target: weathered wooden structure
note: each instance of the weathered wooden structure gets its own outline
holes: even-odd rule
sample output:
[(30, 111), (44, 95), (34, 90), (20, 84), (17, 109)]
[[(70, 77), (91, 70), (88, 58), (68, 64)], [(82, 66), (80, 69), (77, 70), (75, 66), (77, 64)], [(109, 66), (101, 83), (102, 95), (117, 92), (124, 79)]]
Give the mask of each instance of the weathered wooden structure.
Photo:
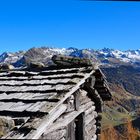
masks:
[(91, 66), (84, 66), (74, 67), (64, 68), (55, 66), (41, 69), (43, 70), (29, 71), (28, 69), (20, 70), (13, 70), (0, 72), (0, 117), (10, 120), (14, 123), (14, 127), (7, 134), (2, 137), (4, 139), (36, 139), (59, 140), (96, 140), (100, 132), (100, 123), (101, 117), (98, 113), (102, 111), (102, 105), (103, 101), (111, 99), (111, 95), (104, 76), (100, 69), (96, 69)]

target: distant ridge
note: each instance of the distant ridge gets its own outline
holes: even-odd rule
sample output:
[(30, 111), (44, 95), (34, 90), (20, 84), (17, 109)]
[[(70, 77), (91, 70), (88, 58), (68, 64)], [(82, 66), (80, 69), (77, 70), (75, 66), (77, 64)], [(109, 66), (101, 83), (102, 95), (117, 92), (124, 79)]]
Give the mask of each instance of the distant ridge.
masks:
[(27, 61), (40, 61), (48, 65), (52, 63), (50, 58), (54, 55), (59, 55), (57, 54), (64, 55), (79, 57), (83, 57), (88, 58), (101, 64), (101, 65), (110, 66), (127, 65), (140, 66), (140, 49), (135, 50), (131, 50), (123, 51), (113, 49), (105, 48), (99, 50), (89, 49), (79, 49), (71, 47), (69, 48), (59, 48), (45, 47), (35, 48), (36, 47), (32, 48), (27, 51), (22, 51), (22, 50), (18, 52), (12, 53), (5, 52), (0, 55), (0, 63), (7, 63), (12, 64), (16, 67), (20, 67), (24, 65), (26, 62)]

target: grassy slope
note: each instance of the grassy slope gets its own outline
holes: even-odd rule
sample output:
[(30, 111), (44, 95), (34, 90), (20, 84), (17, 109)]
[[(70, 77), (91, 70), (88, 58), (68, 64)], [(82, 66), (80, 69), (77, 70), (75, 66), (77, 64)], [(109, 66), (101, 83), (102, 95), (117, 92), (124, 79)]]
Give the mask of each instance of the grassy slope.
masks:
[[(131, 120), (134, 119), (137, 114), (133, 111), (137, 109), (137, 106), (134, 105), (132, 101), (137, 99), (135, 97), (135, 96), (127, 92), (126, 92), (124, 88), (118, 85), (110, 84), (111, 89), (113, 97), (113, 100), (105, 103), (104, 108), (104, 110), (102, 114), (103, 118), (102, 120), (102, 124), (103, 128), (107, 128), (105, 127), (112, 125), (110, 126), (114, 126), (125, 123), (127, 120), (127, 119)], [(140, 103), (140, 99), (137, 98), (138, 101), (137, 102), (139, 101)]]
[[(140, 99), (138, 98), (137, 98), (133, 95), (127, 92), (126, 92), (124, 88), (118, 85), (110, 84), (111, 89), (113, 92), (112, 91), (113, 97), (113, 101), (106, 102), (104, 108), (104, 110), (102, 114), (102, 125), (101, 140), (140, 140), (140, 132), (133, 127), (131, 121), (135, 118), (137, 114), (136, 113), (132, 113), (135, 108), (136, 110), (138, 106), (134, 106), (132, 101), (137, 99), (138, 100)], [(132, 112), (130, 112), (131, 110)]]

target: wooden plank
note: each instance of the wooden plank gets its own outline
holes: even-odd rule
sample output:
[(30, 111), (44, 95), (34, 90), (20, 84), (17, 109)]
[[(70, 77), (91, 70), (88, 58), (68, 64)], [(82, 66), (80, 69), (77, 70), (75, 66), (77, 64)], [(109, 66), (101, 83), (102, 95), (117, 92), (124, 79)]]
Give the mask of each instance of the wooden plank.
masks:
[(8, 110), (12, 105), (13, 107), (13, 103), (8, 103), (0, 102), (0, 111), (3, 111), (7, 109)]
[(30, 92), (39, 91), (37, 92), (41, 91), (54, 90), (56, 91), (59, 90), (57, 91), (62, 90), (68, 90), (72, 88), (73, 87), (75, 86), (73, 85), (66, 85), (58, 84), (60, 85), (53, 86), (49, 85), (45, 85), (33, 86), (12, 86), (14, 87), (10, 86), (0, 86), (0, 93), (2, 93), (6, 92), (4, 93), (9, 92), (16, 92), (14, 93), (19, 92)]
[(43, 100), (59, 100), (64, 97), (65, 93), (66, 92), (62, 93), (64, 92), (60, 93), (54, 92), (50, 93), (52, 92), (48, 93), (31, 93), (26, 92), (22, 93), (15, 93), (5, 94), (7, 93), (0, 94), (0, 101), (12, 102), (13, 101), (15, 102), (16, 101), (31, 102)]
[(57, 104), (57, 102), (47, 102), (47, 104), (46, 104), (40, 108), (40, 112), (45, 112), (49, 113)]
[(85, 111), (85, 115), (87, 115), (94, 111), (95, 111), (95, 106), (94, 105), (92, 106)]
[(86, 110), (91, 106), (91, 103), (89, 103), (85, 106), (84, 104), (84, 106), (80, 106), (79, 110), (78, 111), (74, 111), (67, 113), (63, 114), (62, 116), (58, 118), (56, 122), (50, 126), (50, 130), (49, 128), (46, 132), (45, 130), (45, 134), (49, 133), (56, 130), (57, 129), (65, 127), (71, 122), (80, 114)]
[(5, 76), (9, 73), (6, 72), (0, 72), (0, 76)]
[(47, 70), (39, 72), (26, 71), (22, 70), (13, 70), (15, 71), (11, 70), (13, 71), (4, 72), (0, 73), (0, 77), (4, 77), (5, 76), (10, 77), (14, 76), (18, 77), (23, 76), (28, 76), (43, 75), (51, 75), (60, 74), (69, 73), (73, 73), (84, 72), (84, 73), (89, 71), (90, 69), (91, 71), (91, 67), (86, 68), (88, 67), (85, 67), (81, 68), (74, 68), (66, 69), (52, 70)]
[(21, 102), (13, 103), (15, 102), (7, 102), (9, 103), (5, 102), (0, 102), (0, 111), (9, 111), (22, 112), (27, 108), (31, 106), (33, 103), (26, 104)]
[(80, 104), (83, 105), (89, 102), (92, 102), (93, 106), (94, 104), (95, 103), (91, 101), (91, 99), (87, 97), (85, 98), (80, 99)]
[(86, 131), (88, 132), (92, 129), (95, 129), (95, 133), (96, 131), (96, 127), (94, 126), (96, 126), (95, 122), (96, 124), (96, 120), (92, 120), (92, 122), (91, 122), (85, 126)]
[(15, 91), (20, 92), (24, 91), (37, 90), (41, 90), (52, 89), (50, 85), (46, 86), (47, 85), (43, 86), (34, 86), (36, 87), (30, 86), (18, 86), (14, 87), (13, 85), (13, 87), (9, 86), (0, 86), (0, 92), (14, 91), (17, 92)]
[[(85, 75), (84, 78), (82, 78), (80, 82), (76, 84), (77, 85), (73, 87), (70, 91), (65, 94), (65, 95), (58, 103), (55, 107), (54, 110), (61, 104), (69, 97), (74, 93), (80, 88), (80, 86), (84, 84), (87, 78), (88, 79), (94, 72), (94, 71), (93, 69), (90, 73)], [(53, 110), (52, 109), (52, 111), (53, 111)]]
[(37, 111), (46, 113), (50, 111), (56, 104), (54, 101), (54, 103), (52, 102), (43, 101), (43, 102), (30, 103), (16, 102), (0, 102), (0, 111), (9, 111), (14, 112), (12, 111), (17, 112), (21, 112), (25, 111), (30, 112), (37, 112)]
[(86, 135), (87, 139), (92, 140), (92, 138), (95, 137), (93, 136), (97, 134), (95, 134), (96, 132), (96, 125), (93, 125), (93, 127), (90, 131), (86, 131)]
[(81, 79), (79, 78), (70, 78), (72, 79), (68, 82), (76, 83), (80, 82)]
[(44, 72), (58, 72), (63, 71), (63, 72), (76, 70), (81, 71), (85, 70), (92, 69), (91, 67), (84, 67), (80, 68), (76, 68), (64, 69), (53, 70), (41, 71)]
[(14, 70), (16, 71), (11, 71), (0, 73), (0, 77), (6, 76), (8, 77), (17, 76), (15, 77), (24, 76), (30, 76), (40, 74), (36, 72), (23, 71), (21, 70)]
[(57, 130), (53, 132), (52, 132), (49, 134), (41, 136), (42, 137), (38, 139), (54, 140), (59, 140), (65, 136), (66, 134), (66, 130), (64, 129), (60, 129), (58, 130)]
[(85, 77), (83, 76), (87, 74), (81, 73), (69, 73), (67, 74), (60, 74), (56, 75), (44, 76), (39, 75), (35, 76), (27, 77), (28, 76), (24, 77), (26, 76), (16, 77), (17, 76), (9, 77), (0, 77), (0, 80), (18, 80), (16, 81), (20, 80), (18, 81), (27, 80), (37, 80), (50, 79), (50, 80), (53, 79), (59, 79), (70, 78), (74, 77), (73, 78), (79, 77), (80, 78)]
[(82, 73), (69, 73), (67, 74), (60, 74), (56, 75), (44, 76), (34, 76), (31, 78), (36, 79), (41, 79), (45, 78), (50, 79), (55, 79), (68, 77), (68, 78), (76, 76), (82, 77), (85, 75)]
[(0, 95), (0, 100), (8, 99), (6, 100), (11, 99), (15, 99), (13, 98), (17, 99), (15, 98), (21, 98), (19, 97), (23, 95), (23, 93), (19, 93), (9, 94), (3, 93), (1, 94)]
[(98, 115), (96, 111), (94, 111), (92, 112), (86, 116), (85, 123), (85, 125), (89, 124), (93, 119), (95, 119)]
[(80, 99), (79, 101), (80, 95), (81, 93), (79, 91), (75, 93), (75, 109), (78, 110), (80, 106)]
[(24, 71), (9, 71), (8, 76), (13, 76), (11, 75), (16, 76), (20, 76), (25, 75), (26, 72)]
[[(16, 102), (18, 103), (13, 103), (13, 105), (9, 108), (8, 109), (6, 108), (3, 110), (10, 111), (22, 112), (34, 104), (32, 103), (28, 103), (28, 104), (20, 102)], [(6, 102), (5, 104), (7, 104)]]
[[(28, 93), (29, 96), (27, 96), (23, 98), (22, 99), (22, 95), (19, 99), (30, 100), (37, 100), (38, 99), (39, 100), (44, 99), (48, 99), (55, 96), (56, 95), (58, 94), (56, 93), (48, 93), (44, 94), (38, 93)], [(25, 94), (27, 93), (23, 93), (21, 94)], [(17, 94), (18, 94), (18, 93), (17, 92)]]
[[(31, 112), (36, 112), (38, 111), (42, 112), (41, 108), (45, 106), (45, 104), (49, 104), (45, 101), (41, 102), (37, 102), (33, 104), (31, 104), (33, 105), (29, 107), (25, 110)], [(47, 110), (46, 109), (46, 111), (47, 111)]]
[(48, 116), (44, 118), (41, 123), (36, 129), (37, 130), (35, 130), (31, 133), (28, 135), (24, 137), (21, 138), (24, 139), (39, 139), (42, 133), (46, 131), (44, 130), (47, 130), (49, 127), (54, 121), (55, 120), (64, 112), (65, 112), (66, 108), (67, 108), (66, 105), (63, 104), (59, 106), (57, 112), (56, 110), (55, 114), (51, 114), (51, 117), (50, 115), (46, 115)]
[(39, 85), (47, 84), (47, 83), (51, 85), (52, 84), (53, 85), (61, 83), (64, 83), (65, 84), (69, 82), (69, 81), (72, 82), (72, 79), (74, 83), (74, 80), (80, 79), (79, 80), (81, 79), (77, 78), (73, 78), (75, 79), (68, 78), (65, 79), (58, 79), (46, 80), (48, 79), (42, 80), (29, 80), (19, 81), (21, 82), (14, 80), (6, 80), (0, 81), (0, 85), (2, 86), (3, 85), (7, 86), (5, 85), (9, 86), (7, 85), (11, 86), (15, 86), (28, 85), (36, 85), (34, 86)]
[(43, 71), (38, 74), (40, 75), (51, 75), (58, 74), (71, 73), (87, 73), (93, 69), (90, 67), (86, 68), (86, 67), (83, 68), (75, 68), (65, 69), (55, 70), (49, 71), (51, 70), (47, 71)]

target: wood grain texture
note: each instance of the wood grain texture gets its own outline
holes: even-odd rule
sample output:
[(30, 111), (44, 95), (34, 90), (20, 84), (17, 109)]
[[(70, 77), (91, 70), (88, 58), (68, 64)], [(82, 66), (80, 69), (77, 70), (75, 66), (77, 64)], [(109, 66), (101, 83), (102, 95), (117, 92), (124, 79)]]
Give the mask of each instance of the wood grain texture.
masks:
[[(7, 114), (12, 117), (13, 113), (17, 114), (17, 118), (11, 118), (17, 123), (16, 129), (11, 130), (9, 134), (2, 138), (13, 139), (35, 139), (41, 138), (56, 139), (65, 139), (66, 130), (66, 126), (74, 120), (79, 114), (84, 112), (86, 119), (84, 123), (85, 127), (87, 128), (90, 139), (92, 139), (96, 132), (91, 129), (94, 129), (95, 119), (97, 115), (96, 110), (96, 103), (88, 96), (89, 92), (84, 90), (84, 85), (88, 82), (93, 89), (96, 82), (95, 83), (95, 78), (97, 78), (101, 85), (95, 87), (98, 88), (107, 87), (106, 83), (100, 82), (104, 77), (100, 71), (95, 70), (91, 67), (83, 67), (81, 68), (76, 68), (53, 70), (46, 70), (34, 72), (32, 71), (20, 71), (20, 70), (5, 72), (0, 72), (0, 113), (3, 115)], [(92, 94), (100, 101), (100, 95), (92, 93), (94, 91), (91, 90), (91, 94)], [(23, 115), (22, 113), (27, 113), (26, 117)], [(42, 135), (44, 132), (44, 136)]]

